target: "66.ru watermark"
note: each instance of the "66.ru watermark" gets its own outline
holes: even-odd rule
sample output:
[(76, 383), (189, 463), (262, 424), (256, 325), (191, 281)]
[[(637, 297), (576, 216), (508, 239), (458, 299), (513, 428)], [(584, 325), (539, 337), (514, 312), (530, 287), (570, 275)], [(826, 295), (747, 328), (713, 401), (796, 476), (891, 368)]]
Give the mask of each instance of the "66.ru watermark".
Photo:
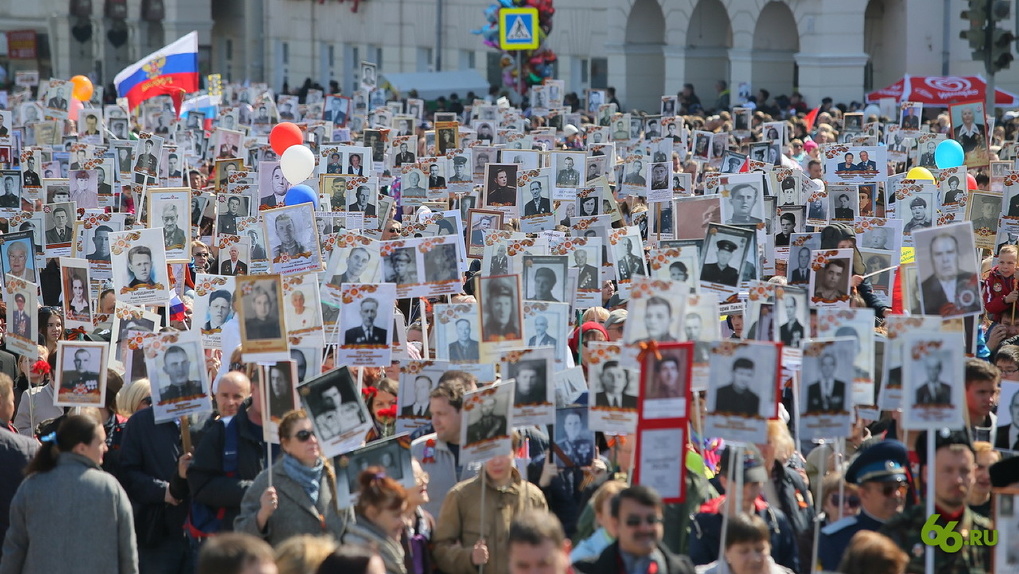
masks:
[(921, 533), (921, 539), (927, 545), (940, 547), (942, 551), (949, 553), (958, 552), (964, 545), (977, 546), (996, 546), (998, 539), (997, 530), (974, 530), (959, 532), (954, 531), (958, 521), (951, 521), (944, 527), (936, 523), (941, 514), (932, 514), (924, 524)]

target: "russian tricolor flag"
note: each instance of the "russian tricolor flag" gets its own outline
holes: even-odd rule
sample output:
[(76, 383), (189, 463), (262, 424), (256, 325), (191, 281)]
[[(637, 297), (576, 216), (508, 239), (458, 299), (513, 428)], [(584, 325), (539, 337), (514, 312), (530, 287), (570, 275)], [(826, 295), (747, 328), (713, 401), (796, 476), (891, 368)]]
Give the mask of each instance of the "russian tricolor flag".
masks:
[(185, 36), (147, 56), (119, 73), (114, 80), (119, 96), (127, 99), (129, 106), (132, 110), (145, 100), (160, 95), (173, 95), (178, 103), (185, 93), (197, 92), (199, 88), (198, 49), (197, 32), (193, 31)]

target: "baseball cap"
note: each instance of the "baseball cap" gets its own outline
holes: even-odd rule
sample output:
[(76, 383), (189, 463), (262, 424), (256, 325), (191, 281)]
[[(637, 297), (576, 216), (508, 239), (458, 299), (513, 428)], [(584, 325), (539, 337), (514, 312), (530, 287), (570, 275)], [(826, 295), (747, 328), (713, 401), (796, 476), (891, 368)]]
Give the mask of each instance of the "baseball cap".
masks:
[[(768, 482), (768, 474), (764, 466), (763, 458), (755, 445), (746, 445), (743, 448), (742, 460), (743, 458), (743, 482)], [(726, 446), (721, 455), (718, 475), (728, 477), (730, 466), (733, 462), (739, 462), (733, 460), (733, 451), (736, 447), (730, 446)]]

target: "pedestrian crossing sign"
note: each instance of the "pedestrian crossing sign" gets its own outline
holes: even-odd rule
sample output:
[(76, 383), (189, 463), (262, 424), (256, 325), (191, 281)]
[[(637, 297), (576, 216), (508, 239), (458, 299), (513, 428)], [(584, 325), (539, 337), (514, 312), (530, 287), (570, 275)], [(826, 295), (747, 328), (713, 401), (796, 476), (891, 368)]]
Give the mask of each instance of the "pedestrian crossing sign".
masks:
[(507, 51), (518, 50), (534, 50), (539, 47), (538, 26), (538, 10), (534, 8), (504, 8), (499, 11), (500, 27), (500, 48)]

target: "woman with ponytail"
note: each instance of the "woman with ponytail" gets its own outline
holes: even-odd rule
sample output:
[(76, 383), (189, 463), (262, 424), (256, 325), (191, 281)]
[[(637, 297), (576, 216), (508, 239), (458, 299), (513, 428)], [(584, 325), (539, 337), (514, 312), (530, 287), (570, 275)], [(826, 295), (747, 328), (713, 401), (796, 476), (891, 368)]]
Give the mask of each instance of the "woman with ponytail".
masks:
[(234, 523), (235, 531), (248, 533), (262, 538), (274, 546), (292, 536), (300, 534), (329, 534), (339, 541), (353, 518), (351, 509), (340, 509), (335, 490), (335, 474), (330, 463), (323, 458), (311, 420), (302, 409), (286, 413), (279, 423), (279, 436), (283, 454), (280, 460), (257, 476), (245, 493), (239, 514)]
[(0, 568), (2, 574), (67, 571), (129, 574), (138, 573), (138, 559), (131, 502), (116, 478), (100, 469), (106, 449), (105, 430), (95, 409), (82, 409), (86, 414), (69, 416), (61, 421), (56, 431), (42, 437), (42, 445), (26, 470), (27, 478), (22, 482), (11, 503), (10, 526), (3, 544), (3, 558)]
[(408, 497), (406, 490), (394, 479), (387, 476), (384, 468), (380, 466), (370, 466), (358, 476), (359, 496), (355, 508), (356, 522), (350, 525), (344, 537), (343, 543), (374, 549), (384, 562), (386, 574), (407, 574), (404, 551), (400, 541), (406, 525), (404, 517), (407, 505)]

